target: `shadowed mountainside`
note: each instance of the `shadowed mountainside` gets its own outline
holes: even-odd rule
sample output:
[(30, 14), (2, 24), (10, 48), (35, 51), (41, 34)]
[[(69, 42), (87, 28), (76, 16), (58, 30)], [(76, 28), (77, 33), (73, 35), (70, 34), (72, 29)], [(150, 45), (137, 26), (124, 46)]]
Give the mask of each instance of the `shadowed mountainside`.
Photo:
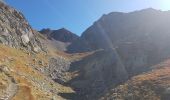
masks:
[[(72, 52), (77, 52), (92, 51), (101, 50), (106, 51), (102, 56), (102, 52), (99, 53), (100, 56), (92, 54), (93, 58), (89, 57), (83, 59), (77, 63), (74, 63), (73, 66), (74, 67), (78, 66), (78, 70), (80, 71), (80, 75), (76, 78), (71, 81), (71, 83), (77, 90), (80, 96), (81, 97), (85, 96), (84, 98), (89, 99), (95, 99), (102, 94), (99, 89), (107, 91), (110, 87), (114, 88), (116, 83), (122, 82), (117, 80), (116, 76), (123, 76), (118, 78), (120, 81), (123, 77), (123, 81), (126, 77), (130, 78), (136, 75), (152, 70), (151, 66), (158, 64), (164, 60), (169, 59), (170, 55), (170, 43), (169, 45), (170, 31), (169, 27), (170, 25), (170, 11), (163, 11), (157, 10), (150, 8), (142, 10), (128, 13), (114, 12), (107, 15), (104, 15), (83, 33), (79, 40), (70, 45), (68, 48), (71, 48)], [(110, 50), (115, 53), (110, 54), (109, 51)], [(121, 61), (121, 64), (116, 65)], [(109, 81), (105, 81), (108, 79), (109, 77)], [(115, 70), (118, 68), (120, 70)], [(108, 84), (111, 82), (110, 86)]]

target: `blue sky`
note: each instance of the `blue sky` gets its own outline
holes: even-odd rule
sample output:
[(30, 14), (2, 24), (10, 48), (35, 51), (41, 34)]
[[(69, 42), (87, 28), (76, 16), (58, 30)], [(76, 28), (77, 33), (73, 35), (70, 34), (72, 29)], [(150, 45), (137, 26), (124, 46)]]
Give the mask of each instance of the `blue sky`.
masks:
[(104, 14), (106, 14), (115, 11), (128, 12), (136, 10), (138, 10), (146, 8), (150, 8), (150, 7), (163, 10), (170, 10), (170, 0), (6, 0), (7, 3), (22, 12), (25, 16), (33, 28), (39, 30), (43, 28), (49, 28), (53, 29), (66, 28), (75, 33), (79, 35), (84, 31)]

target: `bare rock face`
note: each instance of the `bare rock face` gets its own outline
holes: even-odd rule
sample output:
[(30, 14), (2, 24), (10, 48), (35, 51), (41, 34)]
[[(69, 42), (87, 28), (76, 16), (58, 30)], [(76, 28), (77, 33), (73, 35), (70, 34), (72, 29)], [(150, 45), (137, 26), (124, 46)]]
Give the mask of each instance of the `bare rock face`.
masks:
[(20, 48), (24, 48), (31, 51), (31, 50), (37, 52), (41, 50), (41, 43), (39, 43), (39, 41), (28, 22), (27, 22), (25, 18), (20, 12), (15, 10), (14, 8), (10, 7), (5, 4), (1, 2), (0, 3), (0, 42), (3, 44), (11, 46), (9, 47)]

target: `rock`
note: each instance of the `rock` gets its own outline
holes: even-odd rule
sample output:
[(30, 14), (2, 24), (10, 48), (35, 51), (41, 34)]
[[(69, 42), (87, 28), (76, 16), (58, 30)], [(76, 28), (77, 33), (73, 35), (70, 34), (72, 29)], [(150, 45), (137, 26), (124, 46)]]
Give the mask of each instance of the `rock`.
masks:
[(33, 51), (37, 53), (40, 52), (41, 48), (40, 50), (40, 47), (36, 46), (38, 47), (33, 47)]
[(61, 57), (57, 57), (53, 58), (50, 58), (49, 61), (49, 65), (42, 68), (45, 68), (40, 70), (40, 71), (45, 74), (49, 76), (55, 81), (61, 84), (65, 84), (63, 83), (69, 80), (67, 77), (66, 72), (69, 70), (70, 66), (70, 61), (67, 60)]
[(27, 45), (29, 42), (30, 41), (28, 35), (27, 34), (23, 34), (21, 37), (22, 41), (25, 46), (27, 46)]
[(41, 61), (38, 61), (39, 66), (40, 65), (44, 65), (44, 62), (40, 60)]

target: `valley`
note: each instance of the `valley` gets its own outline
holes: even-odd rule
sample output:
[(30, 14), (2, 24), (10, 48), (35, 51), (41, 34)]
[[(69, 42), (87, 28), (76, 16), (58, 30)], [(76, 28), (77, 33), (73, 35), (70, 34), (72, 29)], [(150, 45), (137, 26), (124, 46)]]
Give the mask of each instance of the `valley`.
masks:
[(33, 29), (22, 13), (10, 6), (0, 1), (0, 100), (169, 100), (170, 98), (170, 38), (170, 11), (163, 11), (150, 8), (127, 13), (119, 12), (114, 12), (104, 15), (79, 36), (65, 28), (62, 28), (57, 30), (53, 30), (49, 28), (45, 28), (40, 31)]

